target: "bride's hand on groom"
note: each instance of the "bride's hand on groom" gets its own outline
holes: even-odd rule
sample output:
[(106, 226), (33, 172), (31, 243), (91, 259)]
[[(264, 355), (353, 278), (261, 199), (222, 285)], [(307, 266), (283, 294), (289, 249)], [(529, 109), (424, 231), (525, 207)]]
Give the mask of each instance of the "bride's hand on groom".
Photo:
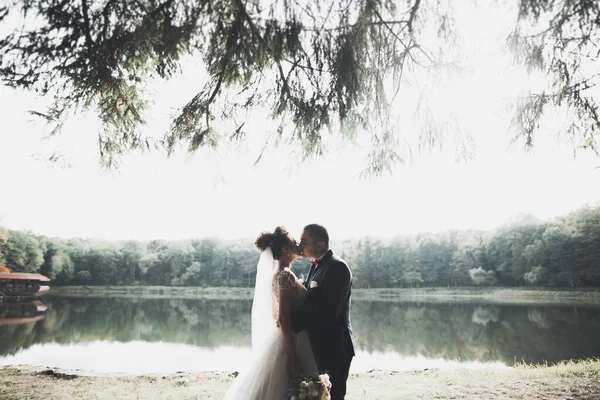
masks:
[(289, 358), (288, 361), (288, 371), (289, 377), (293, 380), (299, 378), (300, 374), (300, 363), (298, 358)]

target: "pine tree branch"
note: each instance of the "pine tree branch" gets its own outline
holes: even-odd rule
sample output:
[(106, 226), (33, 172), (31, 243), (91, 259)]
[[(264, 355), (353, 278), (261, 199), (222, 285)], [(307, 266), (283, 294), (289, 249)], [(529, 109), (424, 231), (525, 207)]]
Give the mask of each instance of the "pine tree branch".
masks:
[(413, 25), (416, 15), (417, 11), (418, 11), (420, 6), (421, 0), (416, 0), (415, 3), (412, 8), (410, 14), (407, 24), (408, 30), (409, 30), (409, 34), (413, 37)]
[[(402, 38), (394, 31), (390, 25), (386, 23), (382, 16), (374, 5), (372, 0), (368, 0), (367, 4), (382, 23), (387, 30), (397, 39), (406, 50), (406, 53), (411, 59), (415, 64), (420, 65), (420, 63), (415, 59), (410, 52), (410, 49), (415, 48), (415, 47), (420, 49), (420, 46), (416, 43), (408, 45), (404, 42)], [(420, 3), (420, 0), (417, 0), (417, 3)], [(413, 42), (412, 36), (410, 41)], [(414, 9), (414, 10), (416, 14), (416, 9)]]
[(226, 71), (228, 67), (234, 51), (234, 44), (237, 39), (240, 27), (242, 22), (240, 16), (238, 15), (229, 33), (228, 38), (226, 42), (226, 54), (222, 57), (221, 62), (220, 70), (218, 74), (218, 78), (213, 91), (206, 104), (207, 112), (206, 110), (207, 118), (207, 127), (208, 125), (208, 109), (215, 99), (220, 90), (225, 77)]
[(89, 6), (88, 8), (87, 0), (82, 0), (82, 13), (84, 21), (85, 30), (85, 34), (87, 45), (90, 47), (92, 47), (94, 43), (91, 36), (91, 32), (89, 16)]

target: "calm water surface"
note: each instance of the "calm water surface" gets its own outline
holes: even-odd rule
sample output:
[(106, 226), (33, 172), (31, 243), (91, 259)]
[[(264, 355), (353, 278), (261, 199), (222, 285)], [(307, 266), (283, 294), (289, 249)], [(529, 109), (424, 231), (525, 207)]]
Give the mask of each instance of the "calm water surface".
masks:
[[(47, 296), (42, 299), (48, 309), (40, 320), (17, 324), (0, 322), (0, 365), (26, 364), (105, 373), (169, 373), (178, 371), (237, 370), (249, 359), (251, 300), (227, 300), (108, 297), (63, 297)], [(424, 368), (483, 367), (504, 367), (521, 361), (539, 363), (600, 356), (600, 343), (597, 339), (600, 328), (600, 306), (588, 306), (480, 304), (453, 300), (453, 302), (353, 301), (352, 318), (358, 353), (351, 369), (355, 372), (371, 369), (402, 370)]]

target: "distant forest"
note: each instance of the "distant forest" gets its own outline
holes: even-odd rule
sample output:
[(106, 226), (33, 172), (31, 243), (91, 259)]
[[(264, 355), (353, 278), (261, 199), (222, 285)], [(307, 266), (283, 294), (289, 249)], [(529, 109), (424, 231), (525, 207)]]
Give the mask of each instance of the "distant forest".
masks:
[[(424, 233), (385, 239), (366, 237), (333, 241), (332, 248), (348, 262), (354, 274), (354, 286), (360, 288), (495, 286), (514, 286), (583, 287), (600, 286), (600, 207), (587, 206), (550, 222), (524, 216), (492, 231), (452, 231), (441, 233)], [(15, 272), (38, 272), (52, 279), (52, 285), (148, 285), (222, 287), (253, 287), (259, 251), (253, 245), (254, 239), (228, 240), (209, 238), (174, 241), (99, 241), (76, 238), (72, 239), (53, 238), (0, 228), (0, 265), (5, 265)], [(299, 276), (308, 273), (308, 260), (295, 261), (293, 268)]]

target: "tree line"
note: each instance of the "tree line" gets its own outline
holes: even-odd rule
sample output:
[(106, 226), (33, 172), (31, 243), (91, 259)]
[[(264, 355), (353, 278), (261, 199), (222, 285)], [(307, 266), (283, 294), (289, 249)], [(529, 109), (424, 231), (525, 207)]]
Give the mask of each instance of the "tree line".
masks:
[[(368, 236), (337, 241), (331, 247), (349, 263), (354, 275), (354, 284), (357, 288), (468, 286), (518, 286), (581, 287), (600, 286), (600, 207), (586, 206), (565, 216), (549, 221), (544, 221), (528, 216), (522, 216), (496, 229), (489, 231), (454, 231), (400, 236), (390, 239), (381, 239)], [(0, 228), (0, 265), (6, 265), (14, 272), (38, 272), (51, 278), (53, 285), (143, 285), (221, 287), (250, 287), (254, 285), (258, 253), (251, 239), (228, 240), (212, 238), (172, 241), (158, 240), (146, 241), (100, 241), (77, 238), (69, 239), (54, 238)], [(308, 259), (295, 261), (293, 268), (299, 276), (306, 275), (309, 269)]]

